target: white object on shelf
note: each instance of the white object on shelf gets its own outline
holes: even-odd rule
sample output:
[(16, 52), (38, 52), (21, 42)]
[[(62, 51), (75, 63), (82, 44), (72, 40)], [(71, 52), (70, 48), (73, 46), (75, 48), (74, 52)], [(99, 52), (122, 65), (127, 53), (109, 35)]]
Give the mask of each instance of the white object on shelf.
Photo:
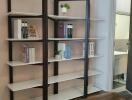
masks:
[(13, 21), (13, 25), (14, 37), (15, 38), (21, 39), (22, 37), (22, 30), (21, 32), (22, 28), (22, 20), (20, 19), (14, 19)]
[[(49, 15), (48, 14), (49, 18), (56, 20), (85, 20), (85, 17), (77, 17), (65, 16), (61, 16), (53, 15)], [(101, 19), (92, 18), (89, 20), (94, 21), (103, 21), (105, 20)]]
[[(9, 89), (11, 89), (13, 91), (18, 91), (26, 89), (29, 89), (35, 87), (42, 86), (42, 82), (41, 79), (37, 79), (35, 80), (31, 80), (20, 82), (15, 83), (11, 84), (8, 85)], [(76, 72), (64, 74), (56, 76), (50, 76), (48, 82), (48, 84), (54, 84), (52, 83), (62, 82), (75, 79), (80, 78), (84, 77), (83, 76), (83, 72), (81, 70), (80, 72)], [(101, 72), (93, 70), (89, 70), (89, 75), (87, 76), (93, 76), (102, 74), (101, 73)]]
[[(78, 97), (83, 96), (83, 87), (72, 87), (67, 89), (61, 90), (59, 94), (51, 95), (49, 95), (49, 99), (47, 100), (68, 100), (73, 99)], [(94, 93), (99, 91), (102, 90), (96, 87), (89, 86), (88, 89), (88, 94)], [(29, 100), (42, 100), (42, 97), (36, 97), (38, 98), (33, 98)]]
[(38, 13), (33, 13), (21, 12), (9, 12), (8, 15), (15, 16), (24, 16), (22, 15), (29, 16), (39, 16), (43, 14)]
[(114, 51), (114, 54), (115, 56), (120, 55), (127, 55), (128, 53), (128, 52), (116, 51)]

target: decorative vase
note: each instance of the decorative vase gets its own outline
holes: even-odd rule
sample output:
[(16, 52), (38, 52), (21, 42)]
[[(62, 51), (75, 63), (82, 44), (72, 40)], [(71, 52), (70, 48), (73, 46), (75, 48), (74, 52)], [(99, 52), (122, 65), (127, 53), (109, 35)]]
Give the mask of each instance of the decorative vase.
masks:
[(61, 10), (63, 14), (66, 14), (68, 10), (66, 7), (62, 7)]
[(62, 59), (61, 55), (55, 55), (55, 59)]

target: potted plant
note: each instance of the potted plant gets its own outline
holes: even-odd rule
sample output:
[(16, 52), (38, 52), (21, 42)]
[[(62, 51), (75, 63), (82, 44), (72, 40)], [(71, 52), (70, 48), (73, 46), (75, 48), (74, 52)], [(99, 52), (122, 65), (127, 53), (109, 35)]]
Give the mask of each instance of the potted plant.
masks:
[(55, 51), (55, 58), (57, 59), (61, 59), (62, 58), (61, 54), (61, 50), (57, 51)]
[(70, 9), (70, 5), (67, 3), (63, 4), (61, 4), (61, 10), (63, 14), (68, 13), (66, 12)]

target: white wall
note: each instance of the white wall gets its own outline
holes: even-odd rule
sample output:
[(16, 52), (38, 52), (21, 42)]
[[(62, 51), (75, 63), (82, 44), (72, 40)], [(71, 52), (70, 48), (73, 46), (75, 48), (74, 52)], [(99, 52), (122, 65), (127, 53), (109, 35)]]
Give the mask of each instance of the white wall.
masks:
[(116, 0), (116, 10), (120, 11), (129, 12), (130, 12), (130, 8), (131, 0)]
[(115, 29), (115, 39), (129, 39), (129, 30), (130, 20), (130, 16), (120, 15), (116, 14), (116, 18)]

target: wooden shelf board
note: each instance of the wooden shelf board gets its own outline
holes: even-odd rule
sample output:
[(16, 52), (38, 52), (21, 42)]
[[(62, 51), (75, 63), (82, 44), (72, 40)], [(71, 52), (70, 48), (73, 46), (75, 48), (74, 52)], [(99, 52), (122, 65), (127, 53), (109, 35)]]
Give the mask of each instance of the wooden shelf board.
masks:
[(8, 15), (11, 16), (41, 16), (41, 14), (39, 13), (31, 13), (19, 12), (9, 12)]
[[(18, 82), (11, 84), (8, 85), (9, 89), (11, 89), (13, 91), (18, 91), (32, 88), (40, 86), (42, 86), (42, 82), (41, 79), (37, 79), (35, 80), (24, 81), (22, 82)], [(56, 76), (50, 76), (49, 79), (48, 84), (54, 84), (52, 83), (62, 82), (75, 79), (80, 78), (84, 77), (83, 76), (83, 72), (81, 70), (80, 72), (76, 72), (64, 74)], [(101, 72), (93, 70), (90, 70), (89, 73), (88, 77), (89, 76), (93, 76), (102, 74), (101, 73)]]
[[(7, 64), (10, 66), (15, 67), (20, 66), (33, 65), (37, 64), (41, 64), (44, 62), (40, 61), (37, 61), (33, 62), (25, 63), (21, 61), (9, 61)], [(73, 57), (69, 59), (60, 59), (50, 58), (48, 59), (48, 63), (57, 62), (67, 61), (74, 60), (81, 60), (85, 58), (83, 57)], [(92, 59), (93, 58), (97, 58), (102, 56), (90, 56), (92, 57), (88, 57)]]
[[(83, 55), (82, 57), (73, 57), (69, 59), (61, 59), (49, 58), (48, 62), (50, 63), (55, 62), (67, 61), (74, 60), (79, 60), (84, 59)], [(89, 57), (90, 58), (96, 58), (101, 56), (95, 56), (97, 55)]]
[(19, 61), (10, 61), (9, 60), (8, 65), (16, 67), (14, 66), (21, 66), (28, 65), (37, 64), (41, 64), (42, 62), (43, 61), (38, 61), (34, 62), (26, 63)]
[[(85, 40), (85, 38), (48, 38), (49, 41), (68, 41), (81, 40)], [(101, 39), (103, 38), (89, 38), (89, 40), (94, 40)]]
[(11, 39), (7, 39), (7, 41), (21, 41), (19, 42), (26, 41), (42, 41), (42, 39), (40, 38), (32, 39), (28, 38), (30, 39), (19, 39), (13, 38), (15, 39), (11, 38), (13, 39), (9, 38)]
[[(52, 15), (47, 16), (51, 19), (56, 20), (85, 20), (85, 17), (76, 17), (66, 16), (62, 16)], [(89, 20), (94, 21), (103, 21), (103, 19), (90, 18), (92, 19)]]
[[(73, 87), (71, 88), (65, 89), (60, 91), (59, 94), (51, 95), (50, 94), (48, 100), (68, 100), (83, 96), (83, 87)], [(88, 94), (89, 94), (101, 91), (102, 90), (96, 87), (89, 86), (88, 89)], [(42, 97), (36, 97), (38, 98), (33, 98), (29, 100), (42, 100)]]

